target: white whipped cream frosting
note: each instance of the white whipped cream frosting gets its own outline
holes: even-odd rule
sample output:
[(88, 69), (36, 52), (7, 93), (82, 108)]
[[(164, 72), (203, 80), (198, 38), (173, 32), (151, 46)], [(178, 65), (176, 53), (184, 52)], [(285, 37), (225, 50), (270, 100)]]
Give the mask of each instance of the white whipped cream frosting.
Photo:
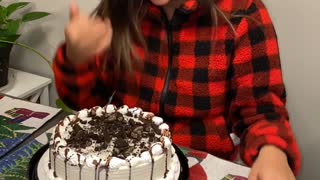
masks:
[(169, 126), (165, 123), (163, 123), (159, 126), (159, 130), (160, 129), (162, 133), (166, 130), (169, 130)]
[(121, 106), (118, 110), (118, 112), (122, 113), (123, 114), (127, 114), (129, 111), (129, 107), (126, 105)]
[(110, 162), (109, 167), (109, 168), (113, 169), (111, 168), (118, 168), (122, 166), (129, 166), (128, 162), (125, 160), (115, 157), (113, 157)]
[(141, 158), (142, 161), (141, 162), (147, 163), (152, 162), (152, 160), (150, 152), (146, 151), (142, 153), (140, 158)]
[(89, 113), (88, 109), (84, 109), (78, 112), (78, 118), (83, 119), (87, 118), (88, 116), (88, 111)]
[(113, 105), (110, 104), (106, 106), (105, 110), (106, 108), (105, 112), (106, 110), (106, 113), (112, 113), (116, 111), (116, 107)]
[(103, 108), (99, 107), (97, 107), (96, 111), (96, 115), (100, 117), (103, 115)]
[(153, 156), (160, 155), (164, 152), (163, 151), (162, 144), (158, 143), (155, 144), (154, 143), (151, 147), (153, 148), (152, 149), (151, 151)]
[(159, 125), (163, 123), (163, 119), (160, 117), (154, 116), (152, 119), (153, 122), (157, 125)]
[(164, 136), (162, 137), (164, 141), (163, 140), (164, 146), (165, 148), (169, 149), (171, 147), (172, 143), (171, 141), (168, 137)]

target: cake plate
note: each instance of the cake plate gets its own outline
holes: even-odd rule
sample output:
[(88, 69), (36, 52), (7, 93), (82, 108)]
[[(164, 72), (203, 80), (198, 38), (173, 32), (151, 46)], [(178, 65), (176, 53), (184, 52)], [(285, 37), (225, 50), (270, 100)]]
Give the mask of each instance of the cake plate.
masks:
[[(42, 157), (47, 151), (49, 147), (49, 144), (47, 144), (45, 145), (37, 151), (31, 159), (29, 163), (28, 172), (28, 179), (31, 180), (40, 180), (38, 174), (38, 165)], [(180, 164), (180, 173), (178, 179), (179, 180), (185, 180), (189, 178), (189, 173), (188, 160), (184, 155), (180, 149), (174, 144), (173, 145), (174, 149), (175, 148)]]

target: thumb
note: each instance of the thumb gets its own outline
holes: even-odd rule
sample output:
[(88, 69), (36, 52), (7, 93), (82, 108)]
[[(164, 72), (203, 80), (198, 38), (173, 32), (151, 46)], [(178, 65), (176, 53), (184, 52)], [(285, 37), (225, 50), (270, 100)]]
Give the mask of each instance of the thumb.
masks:
[(80, 14), (78, 7), (75, 1), (76, 0), (72, 0), (70, 6), (70, 20), (71, 20), (79, 16)]

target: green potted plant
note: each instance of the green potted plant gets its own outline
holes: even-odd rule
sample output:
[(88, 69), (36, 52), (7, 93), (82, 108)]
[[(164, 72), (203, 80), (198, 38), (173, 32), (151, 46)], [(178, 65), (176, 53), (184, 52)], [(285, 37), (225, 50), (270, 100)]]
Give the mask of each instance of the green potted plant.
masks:
[[(7, 85), (8, 81), (9, 56), (13, 45), (17, 45), (28, 49), (32, 51), (40, 56), (50, 64), (47, 58), (46, 58), (40, 53), (36, 50), (32, 48), (27, 45), (17, 42), (17, 40), (20, 36), (19, 31), (20, 26), (24, 23), (36, 20), (45, 17), (50, 14), (46, 12), (29, 12), (22, 14), (18, 14), (21, 16), (14, 18), (12, 18), (13, 13), (22, 8), (26, 7), (30, 2), (14, 2), (5, 6), (0, 5), (0, 87)], [(0, 4), (1, 2), (3, 0), (0, 0)]]

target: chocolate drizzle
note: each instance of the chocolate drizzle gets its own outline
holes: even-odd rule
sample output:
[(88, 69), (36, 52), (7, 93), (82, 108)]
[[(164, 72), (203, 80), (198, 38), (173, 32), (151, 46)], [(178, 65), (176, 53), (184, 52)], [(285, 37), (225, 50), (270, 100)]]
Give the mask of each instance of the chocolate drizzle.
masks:
[(131, 175), (132, 171), (131, 173), (132, 169), (131, 164), (129, 160), (129, 180), (131, 180)]
[(100, 180), (100, 173), (103, 169), (103, 168), (99, 166), (98, 169), (97, 176), (97, 180)]
[(95, 180), (98, 180), (99, 178), (98, 166), (99, 166), (102, 160), (100, 158), (99, 162), (95, 160), (94, 159), (93, 163), (95, 166)]
[(56, 173), (56, 162), (57, 152), (53, 152), (54, 160), (54, 170), (53, 175), (54, 173), (54, 177), (58, 177)]
[[(58, 125), (55, 129), (54, 141), (56, 138), (61, 138), (61, 136), (59, 131), (59, 127)], [(57, 144), (57, 143), (56, 142), (56, 144)], [(55, 146), (54, 145), (54, 147), (55, 147)]]
[(104, 168), (106, 169), (106, 180), (108, 180), (109, 172), (109, 167)]
[(97, 172), (98, 174), (97, 169), (97, 164), (95, 167), (95, 180), (97, 180)]
[(109, 165), (112, 158), (113, 157), (109, 157), (106, 162), (106, 167), (105, 165), (106, 173), (106, 180), (108, 180), (109, 174)]
[(67, 160), (64, 161), (65, 165), (65, 180), (67, 180)]
[(49, 146), (49, 159), (48, 168), (51, 169), (51, 163), (52, 159), (51, 154), (52, 153), (51, 146)]
[(78, 158), (79, 174), (79, 180), (81, 180), (82, 168), (82, 166), (80, 162), (80, 154), (77, 154)]
[(65, 168), (65, 180), (67, 180), (67, 167), (68, 155), (69, 150), (70, 151), (67, 147), (65, 150), (65, 158), (64, 162)]
[(165, 169), (164, 178), (168, 177), (167, 176), (168, 170), (168, 149), (165, 148), (165, 158), (166, 156), (165, 161)]
[(153, 178), (154, 164), (154, 160), (152, 152), (152, 148), (151, 147), (149, 151), (152, 163), (151, 168), (151, 173), (150, 180), (154, 179)]

